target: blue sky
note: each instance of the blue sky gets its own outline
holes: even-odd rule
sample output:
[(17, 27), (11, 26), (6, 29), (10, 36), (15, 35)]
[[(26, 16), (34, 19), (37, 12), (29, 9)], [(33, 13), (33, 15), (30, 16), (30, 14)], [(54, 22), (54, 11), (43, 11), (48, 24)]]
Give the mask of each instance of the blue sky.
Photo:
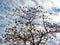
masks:
[[(54, 20), (51, 21), (55, 23), (56, 23), (60, 22), (60, 0), (0, 0), (0, 33), (1, 35), (4, 31), (5, 27), (9, 26), (7, 25), (10, 24), (10, 25), (14, 23), (13, 18), (10, 14), (12, 14), (12, 12), (8, 12), (8, 10), (16, 7), (21, 6), (33, 7), (37, 5), (41, 5), (47, 10), (49, 10), (47, 11), (53, 15), (49, 16)], [(60, 35), (59, 33), (58, 36)], [(53, 17), (54, 17), (55, 18), (53, 18)]]
[[(60, 18), (58, 18), (58, 16), (54, 16), (55, 13), (56, 15), (60, 15), (59, 13), (60, 12), (60, 5), (59, 4), (60, 4), (60, 1), (59, 0), (55, 0), (53, 1), (53, 0), (17, 0), (17, 1), (16, 0), (0, 0), (0, 32), (2, 32), (3, 29), (4, 29), (4, 27), (6, 27), (7, 24), (9, 24), (9, 22), (11, 22), (12, 23), (13, 22), (12, 19), (9, 18), (12, 18), (11, 16), (9, 16), (10, 13), (8, 11), (9, 9), (14, 8), (19, 6), (22, 6), (23, 5), (23, 6), (32, 7), (36, 6), (38, 4), (38, 5), (43, 5), (43, 7), (45, 7), (46, 10), (47, 10), (54, 15), (50, 17), (53, 17), (54, 16), (53, 21), (54, 21), (54, 18), (56, 18), (56, 20), (58, 20), (57, 22), (59, 22)], [(58, 18), (58, 19), (57, 18)], [(12, 21), (12, 22), (11, 22)]]

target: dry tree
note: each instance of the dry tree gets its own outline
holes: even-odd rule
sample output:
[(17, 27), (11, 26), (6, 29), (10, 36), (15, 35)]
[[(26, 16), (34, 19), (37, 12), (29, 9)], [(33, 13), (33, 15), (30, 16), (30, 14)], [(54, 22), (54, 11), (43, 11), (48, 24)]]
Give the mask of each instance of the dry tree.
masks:
[[(52, 23), (50, 23), (51, 19), (50, 17), (49, 19), (49, 15), (51, 15), (41, 6), (32, 7), (28, 8), (29, 7), (23, 7), (19, 6), (19, 8), (16, 8), (9, 11), (12, 11), (14, 13), (11, 15), (14, 15), (12, 16), (17, 18), (15, 18), (14, 17), (15, 24), (15, 25), (11, 27), (8, 28), (8, 26), (5, 30), (5, 34), (6, 33), (4, 36), (5, 39), (8, 45), (10, 45), (8, 44), (13, 45), (27, 45), (29, 42), (29, 45), (41, 45), (46, 43), (46, 41), (48, 41), (54, 38), (55, 37), (56, 37), (55, 33), (60, 32), (60, 30), (55, 28), (57, 27), (55, 26), (47, 26), (47, 25)], [(8, 43), (9, 41), (9, 44)]]

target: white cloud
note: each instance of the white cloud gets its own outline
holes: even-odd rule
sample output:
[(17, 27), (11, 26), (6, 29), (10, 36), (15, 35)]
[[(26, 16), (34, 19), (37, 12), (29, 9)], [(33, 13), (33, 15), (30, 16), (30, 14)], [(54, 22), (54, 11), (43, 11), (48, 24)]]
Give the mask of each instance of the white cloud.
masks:
[(24, 6), (30, 7), (34, 7), (35, 5), (35, 3), (33, 1), (29, 0), (25, 0), (24, 3), (25, 1)]
[(51, 0), (54, 5), (52, 5), (58, 8), (60, 8), (60, 0)]
[(46, 1), (43, 3), (43, 7), (46, 9), (51, 9), (52, 5), (53, 6), (51, 2), (50, 1)]
[(50, 15), (50, 18), (52, 18), (52, 22), (56, 23), (60, 22), (59, 19), (60, 21), (60, 16), (58, 15)]
[(16, 5), (19, 6), (24, 6), (31, 7), (35, 6), (35, 3), (33, 1), (29, 0), (23, 0), (23, 4), (21, 1), (22, 0), (16, 0), (18, 1), (14, 0), (12, 1), (15, 2)]
[(57, 33), (56, 35), (59, 39), (60, 37), (60, 33)]

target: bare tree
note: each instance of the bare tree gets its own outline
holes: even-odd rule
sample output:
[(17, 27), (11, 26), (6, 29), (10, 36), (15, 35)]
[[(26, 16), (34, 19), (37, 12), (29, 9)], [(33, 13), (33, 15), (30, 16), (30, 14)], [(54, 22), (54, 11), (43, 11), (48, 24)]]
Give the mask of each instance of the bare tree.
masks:
[[(15, 25), (9, 28), (7, 27), (5, 31), (6, 32), (5, 37), (4, 37), (7, 43), (9, 42), (11, 45), (20, 45), (21, 43), (20, 42), (24, 43), (21, 45), (27, 45), (28, 42), (30, 45), (41, 45), (47, 43), (45, 42), (52, 39), (57, 36), (55, 34), (55, 33), (60, 32), (60, 30), (55, 28), (57, 27), (55, 26), (47, 26), (47, 25), (52, 23), (48, 22), (51, 20), (49, 17), (50, 14), (41, 6), (36, 6), (38, 7), (33, 8), (35, 7), (31, 8), (33, 7), (29, 8), (25, 7), (20, 7), (15, 9), (9, 10), (13, 12), (12, 16), (13, 14), (14, 17), (18, 17), (16, 18), (14, 18), (15, 24)], [(8, 45), (9, 45), (9, 44), (8, 43)]]

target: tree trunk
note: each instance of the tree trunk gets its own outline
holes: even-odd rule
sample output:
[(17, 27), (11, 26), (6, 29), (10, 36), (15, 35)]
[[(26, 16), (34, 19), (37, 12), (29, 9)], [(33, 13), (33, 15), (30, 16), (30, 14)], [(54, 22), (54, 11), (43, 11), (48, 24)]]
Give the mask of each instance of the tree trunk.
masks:
[(26, 45), (26, 42), (24, 42), (24, 45)]

